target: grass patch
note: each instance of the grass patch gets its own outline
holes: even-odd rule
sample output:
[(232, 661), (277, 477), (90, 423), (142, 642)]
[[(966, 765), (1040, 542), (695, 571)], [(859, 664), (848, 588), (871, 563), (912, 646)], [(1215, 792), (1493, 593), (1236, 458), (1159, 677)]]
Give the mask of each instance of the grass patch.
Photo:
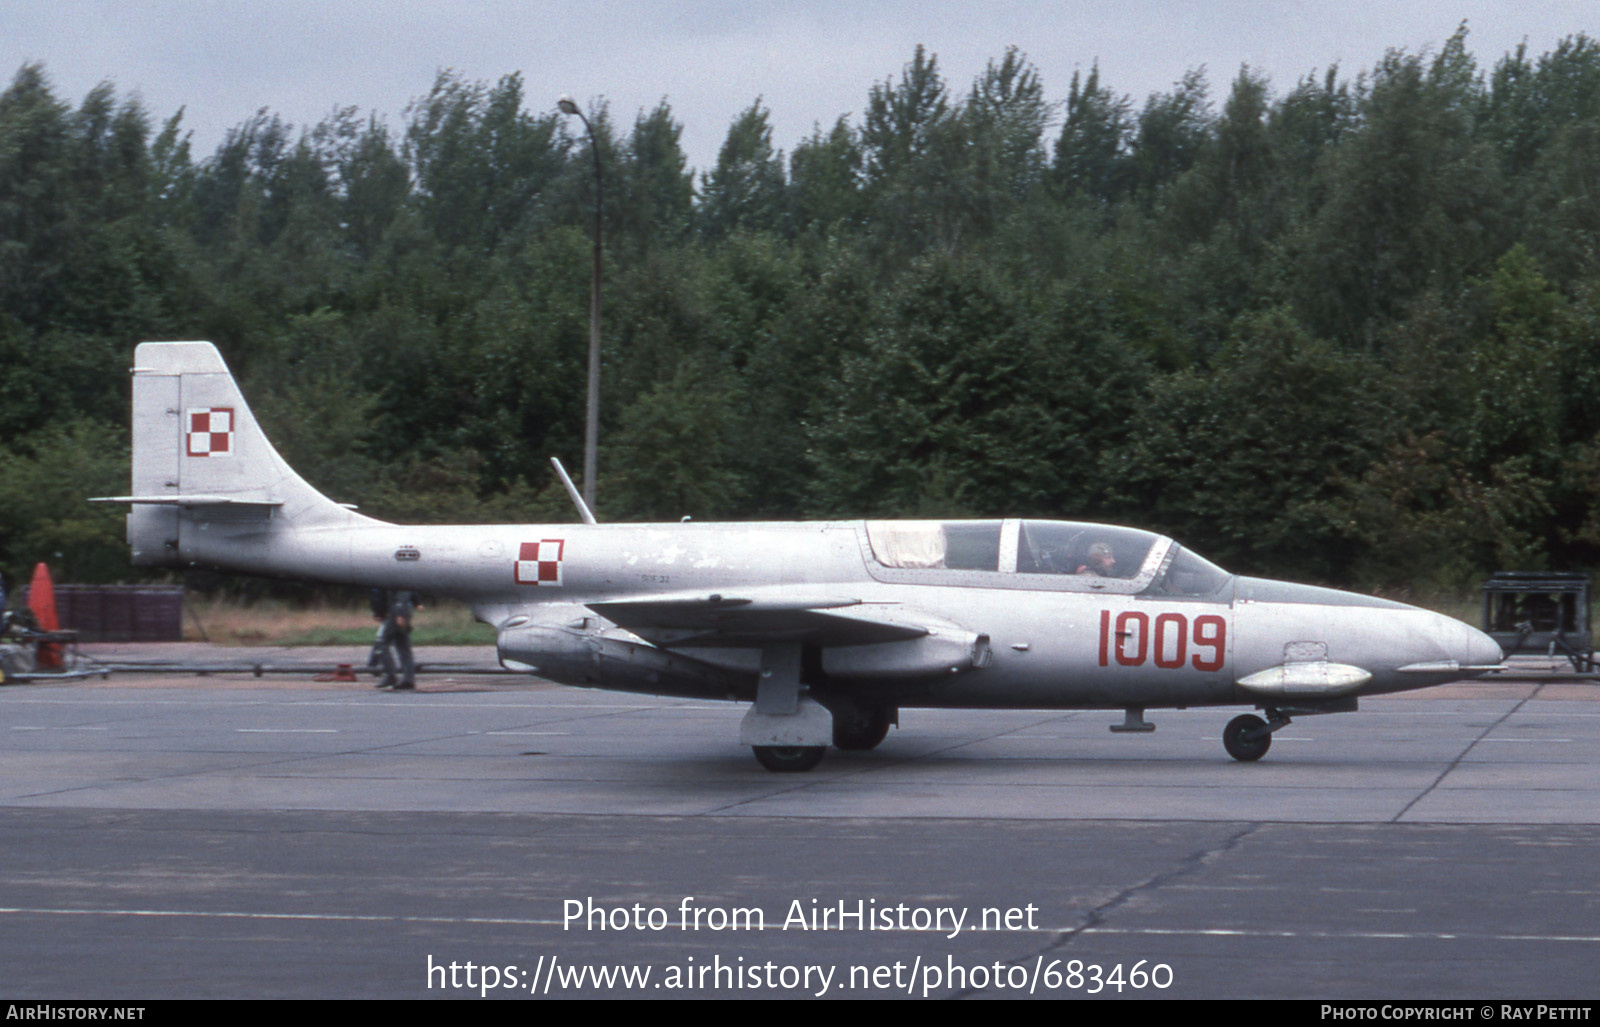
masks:
[[(233, 599), (209, 600), (192, 597), (186, 598), (185, 641), (206, 641), (222, 645), (278, 646), (371, 645), (378, 625), (365, 606), (326, 604), (300, 605), (271, 599), (245, 602)], [(494, 645), (496, 638), (494, 628), (475, 621), (469, 609), (458, 601), (441, 599), (417, 612), (412, 645)]]

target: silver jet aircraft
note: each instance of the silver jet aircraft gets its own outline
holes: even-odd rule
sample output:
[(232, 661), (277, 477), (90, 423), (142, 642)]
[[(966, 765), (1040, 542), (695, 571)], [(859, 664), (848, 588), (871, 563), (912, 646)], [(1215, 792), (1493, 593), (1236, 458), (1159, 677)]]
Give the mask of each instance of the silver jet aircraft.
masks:
[(831, 745), (854, 751), (877, 747), (905, 707), (1122, 709), (1121, 731), (1150, 731), (1143, 711), (1153, 707), (1252, 705), (1266, 716), (1238, 715), (1224, 729), (1223, 746), (1236, 760), (1258, 760), (1291, 716), (1356, 710), (1358, 696), (1415, 689), (1477, 675), (1499, 664), (1502, 652), (1489, 637), (1459, 621), (1403, 604), (1324, 588), (1232, 575), (1164, 536), (1127, 527), (1030, 519), (752, 523), (597, 524), (578, 500), (585, 523), (553, 525), (405, 526), (376, 521), (322, 495), (290, 469), (262, 432), (217, 350), (206, 341), (140, 344), (134, 366), (132, 495), (107, 500), (132, 504), (127, 534), (135, 565), (206, 568), (457, 596), (497, 632), (501, 664), (569, 685), (751, 703), (739, 735), (769, 771), (809, 771)]

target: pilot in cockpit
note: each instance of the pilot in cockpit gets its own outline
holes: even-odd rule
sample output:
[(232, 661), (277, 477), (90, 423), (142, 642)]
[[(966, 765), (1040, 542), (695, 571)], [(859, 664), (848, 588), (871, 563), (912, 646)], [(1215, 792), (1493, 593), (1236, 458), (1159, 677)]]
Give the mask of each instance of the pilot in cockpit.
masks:
[(1102, 542), (1095, 542), (1089, 548), (1086, 555), (1086, 562), (1077, 568), (1076, 574), (1089, 576), (1112, 577), (1115, 573), (1116, 559), (1109, 544)]

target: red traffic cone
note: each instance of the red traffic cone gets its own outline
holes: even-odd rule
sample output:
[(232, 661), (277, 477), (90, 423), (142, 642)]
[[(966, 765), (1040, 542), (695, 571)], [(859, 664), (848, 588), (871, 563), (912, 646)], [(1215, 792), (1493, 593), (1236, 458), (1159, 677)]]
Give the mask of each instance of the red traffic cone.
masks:
[[(40, 562), (36, 566), (31, 582), (29, 596), (29, 606), (43, 631), (54, 632), (61, 628), (57, 612), (52, 581), (46, 563)], [(62, 660), (60, 643), (40, 643), (37, 650), (36, 662), (38, 669), (53, 670), (62, 668)]]

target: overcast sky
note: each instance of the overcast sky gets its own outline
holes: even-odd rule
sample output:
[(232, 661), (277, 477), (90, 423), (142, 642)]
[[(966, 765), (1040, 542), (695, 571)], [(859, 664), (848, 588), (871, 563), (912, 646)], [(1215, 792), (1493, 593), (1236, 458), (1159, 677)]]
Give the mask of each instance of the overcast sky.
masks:
[(1485, 71), (1521, 41), (1537, 56), (1572, 34), (1600, 35), (1598, 0), (1214, 0), (1205, 3), (1168, 0), (989, 0), (982, 2), (875, 0), (589, 0), (583, 3), (509, 0), (0, 0), (0, 71), (6, 83), (24, 62), (42, 61), (60, 99), (75, 104), (99, 81), (110, 80), (121, 95), (136, 91), (158, 122), (183, 107), (197, 157), (209, 155), (228, 130), (265, 106), (301, 128), (316, 123), (337, 106), (355, 106), (399, 126), (406, 104), (427, 91), (441, 68), (489, 83), (521, 71), (529, 108), (548, 112), (562, 92), (586, 105), (604, 98), (620, 128), (628, 129), (637, 113), (667, 98), (683, 128), (690, 165), (709, 170), (733, 118), (759, 96), (771, 112), (776, 145), (785, 150), (844, 113), (858, 123), (872, 84), (897, 76), (919, 42), (932, 52), (952, 89), (963, 94), (986, 63), (1014, 44), (1038, 67), (1050, 100), (1063, 100), (1074, 71), (1086, 72), (1098, 60), (1103, 83), (1141, 103), (1150, 92), (1167, 90), (1189, 68), (1204, 65), (1219, 101), (1242, 63), (1265, 72), (1280, 94), (1302, 77), (1336, 63), (1350, 75), (1373, 66), (1388, 48), (1435, 52), (1464, 19), (1469, 23), (1468, 45)]

